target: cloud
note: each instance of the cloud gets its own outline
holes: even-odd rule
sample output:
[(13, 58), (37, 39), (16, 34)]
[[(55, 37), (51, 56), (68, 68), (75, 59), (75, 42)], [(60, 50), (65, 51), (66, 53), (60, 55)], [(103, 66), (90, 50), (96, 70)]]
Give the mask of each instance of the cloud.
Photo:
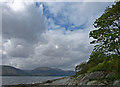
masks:
[(39, 67), (41, 66), (54, 67), (65, 69), (74, 69), (75, 65), (80, 63), (89, 59), (89, 56), (92, 51), (94, 45), (90, 45), (91, 38), (89, 38), (89, 34), (90, 30), (94, 29), (92, 25), (96, 18), (98, 18), (104, 11), (105, 7), (111, 4), (112, 3), (84, 3), (82, 2), (78, 3), (72, 2), (74, 3), (52, 3), (48, 2), (50, 3), (40, 3), (40, 6), (35, 6), (35, 3), (22, 3), (23, 7), (18, 8), (16, 9), (12, 7), (15, 7), (7, 4), (3, 4), (3, 14), (2, 12), (3, 17), (2, 22), (3, 20), (3, 52), (4, 50), (3, 57), (3, 64), (5, 64), (15, 66), (20, 68), (29, 69)]
[(2, 35), (0, 33), (0, 63), (2, 66)]
[[(20, 3), (22, 4), (18, 3), (20, 4), (15, 4), (15, 6), (13, 5), (4, 3), (3, 5), (2, 18), (3, 37), (11, 39), (10, 38), (12, 37), (22, 39), (30, 43), (35, 43), (38, 39), (38, 35), (39, 35), (45, 31), (45, 27), (44, 16), (42, 14), (42, 9), (40, 8), (35, 7), (35, 5), (31, 3), (30, 4)], [(17, 9), (18, 8), (20, 9)]]
[(7, 41), (3, 44), (4, 48), (4, 49), (7, 53), (9, 56), (14, 57), (21, 57), (25, 58), (29, 57), (29, 55), (33, 53), (34, 49), (34, 48), (35, 47), (30, 44), (24, 41), (19, 39), (11, 38), (11, 39)]
[[(106, 6), (111, 5), (111, 3), (107, 3), (103, 2), (100, 3), (96, 2), (75, 2), (69, 3), (71, 2), (64, 3), (60, 2), (62, 3), (58, 3), (57, 2), (55, 3), (44, 3), (44, 8), (46, 8), (42, 11), (44, 11), (44, 15), (48, 18), (47, 19), (53, 20), (55, 24), (61, 26), (59, 27), (64, 27), (69, 30), (74, 30), (83, 28), (84, 29), (88, 26), (92, 25), (95, 19), (99, 17), (98, 16), (103, 13), (106, 7)], [(90, 19), (92, 18), (93, 20)], [(57, 4), (57, 7), (56, 5)], [(87, 25), (88, 24), (90, 25)]]
[(39, 43), (37, 47), (36, 45), (35, 54), (35, 56), (34, 56), (37, 60), (37, 57), (40, 61), (40, 64), (38, 65), (44, 66), (48, 65), (52, 67), (68, 68), (69, 67), (73, 68), (76, 63), (79, 63), (88, 59), (89, 58), (89, 54), (91, 53), (92, 46), (89, 45), (90, 38), (89, 40), (88, 36), (88, 32), (81, 30), (76, 31), (72, 32), (68, 32), (65, 34), (62, 33), (64, 32), (59, 30), (57, 31), (51, 30), (49, 31), (45, 34), (43, 36), (47, 41), (47, 43), (46, 44), (42, 43)]
[[(12, 58), (9, 60), (13, 62), (12, 63), (21, 68), (29, 69), (31, 68), (35, 68), (37, 66), (43, 66), (56, 67), (64, 69), (74, 69), (74, 67), (76, 63), (78, 64), (83, 61), (87, 60), (89, 58), (89, 54), (91, 53), (92, 46), (89, 45), (90, 38), (89, 40), (88, 36), (88, 32), (81, 30), (76, 31), (72, 32), (68, 32), (65, 34), (62, 33), (65, 31), (61, 30), (57, 31), (51, 30), (43, 34), (42, 35), (45, 41), (40, 42), (37, 44), (36, 44), (34, 53), (29, 56), (29, 58)], [(12, 62), (8, 62), (10, 63)]]
[(46, 28), (45, 27), (45, 23), (44, 16), (42, 14), (42, 10), (41, 6), (40, 8), (35, 7), (34, 3), (14, 2), (16, 3), (1, 3), (3, 4), (2, 13), (2, 29), (3, 43), (3, 48), (9, 57), (15, 57), (24, 58), (28, 58), (30, 54), (34, 52), (34, 44), (36, 44), (39, 40), (41, 36), (41, 33), (45, 32)]

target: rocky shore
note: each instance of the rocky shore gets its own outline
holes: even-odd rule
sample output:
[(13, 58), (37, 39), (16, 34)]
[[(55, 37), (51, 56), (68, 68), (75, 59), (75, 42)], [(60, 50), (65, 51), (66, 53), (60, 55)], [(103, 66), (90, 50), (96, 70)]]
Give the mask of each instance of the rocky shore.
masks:
[(4, 87), (46, 87), (44, 86), (52, 87), (57, 85), (60, 86), (66, 86), (64, 87), (69, 86), (73, 86), (71, 87), (76, 86), (84, 86), (82, 85), (87, 86), (94, 87), (92, 86), (98, 87), (98, 86), (113, 87), (120, 87), (120, 80), (113, 80), (107, 79), (113, 75), (113, 73), (108, 73), (100, 71), (98, 72), (94, 72), (87, 74), (82, 74), (76, 77), (74, 76), (64, 77), (59, 79), (51, 80), (46, 81), (41, 83), (27, 84), (11, 85), (1, 86)]

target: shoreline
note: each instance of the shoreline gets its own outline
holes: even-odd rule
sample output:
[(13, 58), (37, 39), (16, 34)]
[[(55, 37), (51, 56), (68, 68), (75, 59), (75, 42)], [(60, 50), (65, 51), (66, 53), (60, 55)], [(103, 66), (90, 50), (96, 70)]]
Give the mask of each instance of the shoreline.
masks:
[[(63, 79), (67, 77), (70, 77), (68, 76), (45, 76), (48, 77), (59, 77), (59, 78), (48, 80), (37, 82), (29, 83), (25, 83), (21, 84), (23, 83), (19, 84), (15, 84), (7, 85), (3, 85), (0, 87), (24, 87), (22, 86), (26, 87), (34, 87), (35, 86), (35, 87), (39, 85), (45, 85), (46, 83), (50, 83), (57, 80)], [(45, 77), (44, 75), (43, 77)], [(40, 75), (40, 77), (41, 77), (41, 76)], [(33, 86), (33, 85), (34, 85), (34, 86)]]
[[(42, 83), (48, 80), (52, 80), (61, 78), (66, 77), (68, 76), (4, 76), (0, 78), (4, 81), (2, 81), (2, 85), (11, 85), (24, 84), (29, 84)], [(0, 85), (0, 87), (1, 87), (1, 86)]]
[(71, 86), (73, 87), (75, 86), (79, 86), (77, 87), (82, 86), (88, 86), (92, 87), (95, 86), (100, 87), (98, 86), (102, 87), (100, 86), (111, 87), (119, 87), (120, 85), (120, 79), (117, 80), (117, 79), (112, 80), (108, 78), (110, 77), (114, 74), (112, 73), (113, 72), (109, 73), (102, 71), (97, 71), (95, 72), (82, 74), (77, 77), (71, 76), (59, 78), (57, 79), (44, 81), (40, 83), (26, 84), (10, 85), (4, 85), (1, 87), (47, 87), (60, 86), (58, 87), (66, 86), (64, 87), (69, 86), (67, 87)]
[(0, 87), (35, 87), (48, 86), (49, 87), (49, 86), (45, 84), (50, 83), (57, 80), (64, 79), (66, 77), (61, 77), (61, 78), (50, 80), (43, 81), (39, 82), (31, 83), (26, 84), (28, 83), (23, 84), (19, 84), (9, 85), (3, 85)]

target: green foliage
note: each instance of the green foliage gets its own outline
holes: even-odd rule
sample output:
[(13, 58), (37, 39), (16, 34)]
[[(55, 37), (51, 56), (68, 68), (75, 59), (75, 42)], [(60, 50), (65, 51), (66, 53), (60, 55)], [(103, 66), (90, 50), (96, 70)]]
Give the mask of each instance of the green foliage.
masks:
[(93, 44), (98, 44), (96, 45), (95, 45), (92, 53), (91, 54), (88, 62), (91, 66), (88, 70), (87, 72), (89, 73), (90, 72), (99, 71), (114, 72), (115, 75), (112, 77), (110, 78), (118, 78), (120, 73), (119, 68), (120, 68), (119, 63), (120, 65), (120, 33), (119, 16), (120, 0), (118, 3), (117, 1), (115, 5), (112, 5), (112, 8), (108, 7), (105, 11), (103, 15), (94, 22), (94, 27), (97, 28), (98, 28), (98, 30), (94, 30), (90, 32), (89, 36), (92, 37), (93, 37), (94, 40), (90, 43)]
[(98, 30), (94, 30), (90, 32), (89, 36), (92, 37), (93, 37), (94, 40), (91, 42), (89, 43), (94, 44), (98, 44), (96, 45), (95, 45), (93, 50), (91, 54), (88, 62), (86, 63), (82, 63), (79, 65), (77, 65), (75, 69), (78, 70), (79, 70), (76, 74), (75, 76), (77, 76), (81, 74), (93, 72), (98, 71), (104, 71), (109, 73), (110, 72), (115, 73), (110, 77), (105, 79), (113, 80), (116, 79), (120, 79), (120, 25), (117, 23), (120, 21), (119, 19), (119, 15), (120, 1), (118, 2), (115, 3), (117, 4), (112, 5), (112, 8), (108, 7), (105, 11), (103, 15), (94, 22), (94, 27), (97, 28), (98, 28)]
[[(120, 57), (119, 56), (117, 57), (112, 59), (108, 61), (104, 61), (100, 63), (96, 66), (88, 70), (88, 72), (92, 72), (101, 70), (102, 71), (117, 72), (115, 73), (119, 72), (120, 74), (120, 71), (118, 71), (120, 67), (119, 65), (120, 63)], [(118, 67), (119, 67), (119, 68), (118, 69)]]
[[(85, 65), (84, 63), (84, 67), (83, 65), (81, 70), (80, 68), (80, 71), (76, 73), (76, 77), (77, 76), (81, 74), (93, 72), (98, 71), (104, 71), (110, 73), (108, 72), (112, 72), (115, 74), (112, 76), (108, 78), (111, 79), (120, 79), (120, 69), (119, 71), (120, 67), (120, 57), (116, 55), (113, 55), (113, 58), (111, 59), (109, 59), (107, 55), (107, 57), (99, 57), (93, 60), (89, 60)], [(108, 60), (106, 62), (106, 58), (110, 60)]]
[(75, 69), (76, 71), (76, 75), (82, 74), (87, 72), (88, 67), (86, 65), (88, 64), (86, 62), (82, 62), (82, 63), (76, 66)]
[(78, 71), (82, 69), (82, 67), (83, 69), (86, 64), (86, 62), (82, 62), (82, 63), (78, 65), (75, 67), (75, 71)]
[(120, 1), (118, 3), (117, 1), (115, 5), (112, 5), (112, 8), (108, 7), (105, 11), (103, 15), (94, 22), (94, 27), (97, 28), (98, 28), (98, 30), (94, 30), (90, 32), (89, 36), (92, 37), (93, 37), (94, 40), (90, 43), (92, 44), (98, 44), (96, 45), (95, 45), (94, 50), (95, 51), (103, 52), (109, 54), (107, 53), (111, 53), (109, 52), (116, 54), (120, 56), (120, 26), (118, 22), (119, 22), (119, 15)]
[(120, 77), (120, 69), (119, 71), (120, 67), (120, 57), (117, 57), (108, 61), (103, 61), (105, 62), (100, 63), (96, 66), (91, 68), (87, 71), (88, 73), (98, 71), (104, 71), (108, 72), (112, 72), (115, 74), (111, 77), (110, 78), (110, 79), (114, 78), (115, 79), (119, 79)]
[(109, 58), (103, 53), (97, 52), (92, 52), (92, 53), (88, 62), (86, 63), (82, 63), (76, 66), (76, 67), (78, 71), (76, 74), (78, 75), (81, 74), (87, 73), (89, 69), (90, 69), (96, 66), (100, 63), (101, 63)]
[(86, 66), (88, 65), (87, 64), (85, 65), (84, 66), (81, 70), (80, 69), (77, 73), (76, 71), (76, 75), (78, 75), (83, 74), (88, 72), (86, 71), (90, 68)]
[(97, 65), (97, 64), (102, 62), (105, 61), (109, 60), (109, 56), (108, 56), (102, 52), (92, 51), (92, 52), (89, 59), (88, 63), (93, 62), (94, 60), (95, 64), (94, 66)]

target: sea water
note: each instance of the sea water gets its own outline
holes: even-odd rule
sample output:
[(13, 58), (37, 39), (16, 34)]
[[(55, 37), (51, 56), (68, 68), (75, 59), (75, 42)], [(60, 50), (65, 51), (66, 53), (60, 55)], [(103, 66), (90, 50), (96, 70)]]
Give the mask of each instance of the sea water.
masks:
[(0, 79), (2, 78), (2, 85), (8, 85), (21, 84), (25, 84), (38, 83), (39, 81), (39, 83), (47, 80), (51, 80), (60, 78), (63, 76), (1, 76)]

